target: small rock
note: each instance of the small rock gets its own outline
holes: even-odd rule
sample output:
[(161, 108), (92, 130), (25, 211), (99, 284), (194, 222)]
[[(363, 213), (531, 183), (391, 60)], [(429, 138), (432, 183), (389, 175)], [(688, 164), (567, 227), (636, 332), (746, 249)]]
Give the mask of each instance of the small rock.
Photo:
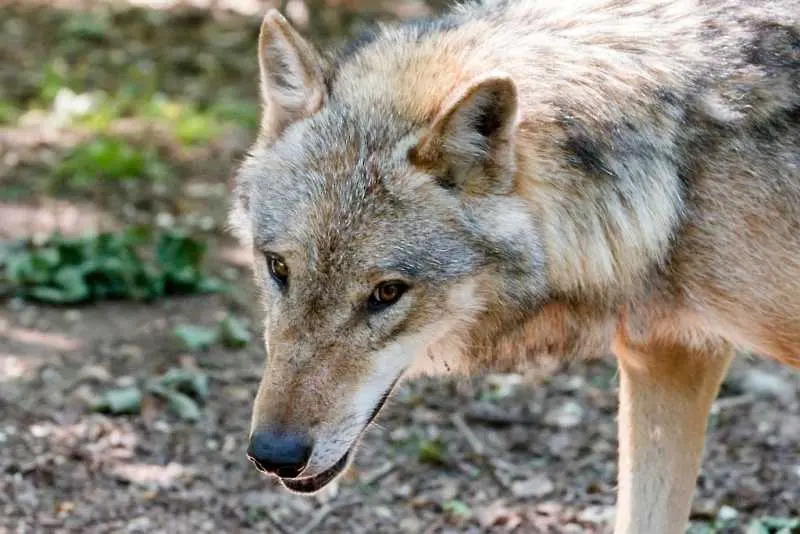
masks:
[(518, 527), (522, 520), (518, 511), (514, 509), (507, 508), (502, 501), (497, 501), (478, 511), (477, 518), (480, 525), (485, 529), (497, 526), (502, 526), (505, 531), (511, 531)]
[(421, 522), (415, 517), (406, 517), (399, 522), (399, 527), (400, 531), (405, 532), (419, 532), (423, 531), (423, 527)]
[(541, 498), (553, 492), (555, 488), (554, 483), (547, 477), (543, 475), (538, 475), (525, 480), (514, 482), (511, 487), (511, 491), (516, 497), (525, 498)]
[(144, 352), (142, 348), (139, 346), (131, 344), (123, 344), (118, 347), (117, 352), (118, 356), (123, 357), (127, 360), (139, 360), (143, 359)]
[(411, 496), (413, 492), (413, 487), (409, 484), (404, 484), (394, 488), (393, 493), (396, 496), (403, 499), (407, 498)]
[(559, 514), (563, 511), (563, 506), (559, 503), (550, 501), (548, 502), (544, 502), (536, 506), (536, 511), (541, 514), (554, 516)]
[(373, 508), (373, 511), (379, 516), (386, 519), (391, 520), (395, 518), (392, 512), (388, 507), (384, 506), (378, 506)]
[(37, 309), (33, 307), (26, 306), (20, 310), (19, 321), (21, 325), (26, 328), (30, 328), (35, 322), (39, 314)]
[(92, 389), (89, 385), (83, 384), (75, 389), (70, 396), (72, 398), (78, 401), (83, 404), (91, 406), (94, 405), (100, 401), (99, 397)]
[(739, 514), (737, 510), (727, 505), (723, 505), (720, 509), (717, 515), (718, 519), (722, 521), (732, 521), (736, 519)]
[(447, 481), (442, 484), (437, 493), (437, 496), (440, 501), (448, 501), (456, 498), (459, 492), (458, 490), (458, 486), (455, 482)]
[(60, 373), (53, 368), (47, 367), (41, 371), (41, 375), (40, 376), (43, 382), (49, 385), (59, 384), (62, 380), (62, 377)]
[(550, 410), (545, 416), (545, 423), (549, 425), (556, 426), (562, 428), (573, 428), (579, 425), (583, 421), (584, 410), (579, 404), (573, 401), (567, 401), (559, 406)]
[(126, 375), (118, 378), (115, 382), (115, 386), (122, 388), (128, 387), (132, 387), (136, 385), (136, 379), (132, 376)]
[(16, 312), (20, 312), (26, 308), (26, 304), (23, 298), (15, 297), (8, 300), (8, 307), (10, 311)]
[(518, 374), (491, 374), (486, 377), (486, 382), (492, 389), (492, 396), (495, 398), (504, 398), (512, 395), (522, 382), (522, 376)]
[(226, 435), (223, 441), (222, 449), (221, 449), (223, 453), (230, 454), (239, 447), (239, 443), (237, 441), (236, 437), (230, 435)]
[(69, 322), (76, 322), (80, 320), (82, 315), (80, 311), (73, 309), (65, 311), (64, 316), (65, 320)]
[(29, 430), (31, 435), (36, 438), (43, 438), (48, 436), (51, 434), (52, 428), (48, 426), (40, 424), (33, 424)]
[(781, 439), (789, 443), (796, 443), (800, 442), (800, 416), (796, 415), (788, 415), (780, 424), (779, 431), (779, 435)]
[(61, 516), (67, 515), (73, 512), (75, 508), (75, 503), (71, 501), (62, 501), (57, 504), (56, 511)]
[(153, 428), (158, 431), (166, 434), (170, 433), (172, 429), (170, 425), (165, 421), (160, 419), (153, 422)]
[(103, 383), (111, 382), (112, 378), (111, 374), (106, 367), (96, 365), (88, 365), (81, 368), (79, 375), (82, 380), (95, 381)]
[(403, 441), (408, 441), (409, 438), (411, 438), (411, 431), (407, 426), (403, 426), (394, 429), (389, 435), (389, 439), (396, 443)]
[(577, 520), (584, 523), (599, 524), (607, 524), (614, 520), (615, 510), (613, 506), (591, 506), (581, 511), (578, 515)]
[(564, 432), (560, 432), (550, 437), (547, 441), (547, 446), (549, 451), (553, 456), (560, 457), (565, 457), (567, 452), (569, 452), (570, 438), (568, 434)]
[(741, 375), (740, 380), (740, 386), (744, 391), (761, 396), (769, 396), (785, 400), (791, 400), (795, 393), (794, 385), (791, 382), (779, 375), (767, 372), (753, 367)]
[(254, 509), (267, 508), (275, 505), (270, 494), (264, 491), (249, 491), (240, 496), (243, 509)]
[(138, 464), (116, 464), (111, 466), (109, 470), (110, 474), (117, 479), (126, 482), (146, 487), (168, 488), (185, 483), (192, 475), (192, 471), (181, 464), (174, 463), (170, 463), (165, 466), (161, 465), (137, 463)]
[(145, 533), (150, 531), (150, 524), (151, 522), (149, 518), (145, 516), (142, 516), (137, 518), (130, 520), (127, 525), (127, 532), (134, 533)]
[(564, 389), (567, 391), (579, 391), (585, 387), (586, 381), (583, 376), (575, 375), (567, 378), (564, 384)]
[(214, 220), (211, 216), (206, 216), (201, 218), (199, 224), (199, 228), (204, 231), (210, 231), (215, 228), (216, 224)]
[(171, 214), (164, 212), (157, 214), (155, 221), (158, 227), (163, 228), (169, 228), (173, 227), (175, 223), (175, 219)]

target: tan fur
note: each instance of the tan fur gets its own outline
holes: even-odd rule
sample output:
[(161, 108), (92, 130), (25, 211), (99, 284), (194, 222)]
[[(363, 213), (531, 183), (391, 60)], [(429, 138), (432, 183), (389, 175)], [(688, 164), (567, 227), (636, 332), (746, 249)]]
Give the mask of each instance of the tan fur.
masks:
[[(613, 351), (621, 368), (618, 533), (673, 534), (684, 529), (702, 453), (707, 414), (736, 348), (750, 350), (800, 368), (800, 4), (795, 0), (581, 0), (568, 2), (515, 0), (465, 5), (436, 26), (381, 29), (376, 37), (348, 55), (319, 55), (274, 11), (266, 16), (260, 43), (264, 113), (262, 133), (238, 176), (231, 221), (239, 237), (254, 249), (257, 280), (265, 295), (268, 363), (254, 408), (252, 431), (278, 424), (312, 433), (317, 444), (306, 471), (307, 485), (354, 445), (368, 423), (370, 411), (400, 378), (418, 370), (471, 373), (520, 370), (541, 354), (582, 357)], [(367, 312), (363, 306), (376, 284), (395, 279), (408, 282), (408, 293), (384, 312)], [(259, 256), (280, 254), (292, 273), (288, 288), (276, 289)]]
[(620, 333), (614, 343), (614, 351), (619, 360), (621, 380), (619, 424), (620, 451), (616, 533), (652, 532), (678, 534), (685, 532), (705, 438), (707, 415), (734, 354), (729, 346), (710, 347), (706, 350), (688, 348), (679, 344), (666, 344), (655, 341), (644, 345), (629, 345), (624, 333)]

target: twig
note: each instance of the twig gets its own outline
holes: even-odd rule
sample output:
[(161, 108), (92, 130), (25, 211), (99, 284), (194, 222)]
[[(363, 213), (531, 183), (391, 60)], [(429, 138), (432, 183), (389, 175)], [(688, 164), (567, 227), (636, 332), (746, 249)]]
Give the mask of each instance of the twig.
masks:
[(741, 406), (752, 403), (756, 398), (751, 394), (744, 394), (733, 397), (726, 397), (718, 399), (712, 404), (712, 413), (717, 413), (725, 409), (735, 408)]
[(336, 504), (324, 504), (318, 511), (296, 534), (310, 534), (315, 529), (333, 512), (343, 508), (361, 503), (361, 500), (354, 500), (352, 501), (347, 501)]
[(468, 421), (490, 425), (500, 426), (515, 425), (534, 425), (540, 422), (538, 419), (532, 418), (510, 416), (505, 414), (470, 410), (464, 414), (465, 421)]
[(486, 453), (486, 448), (477, 436), (471, 430), (464, 419), (462, 414), (458, 412), (451, 416), (451, 421), (455, 427), (464, 437), (475, 454), (481, 459), (481, 463), (487, 468), (494, 481), (504, 490), (510, 490), (510, 486), (506, 480), (497, 472), (497, 470)]
[(445, 523), (443, 519), (439, 519), (435, 521), (424, 531), (424, 534), (434, 534), (439, 528), (440, 530)]
[(276, 519), (275, 519), (267, 509), (263, 509), (264, 516), (269, 524), (280, 534), (290, 534), (288, 530)]
[(371, 471), (364, 475), (363, 480), (362, 478), (361, 483), (368, 486), (373, 484), (386, 476), (396, 469), (396, 464), (390, 461), (386, 463), (382, 466)]
[(479, 439), (472, 431), (467, 424), (462, 414), (458, 412), (451, 416), (451, 421), (456, 428), (464, 436), (474, 453), (482, 457), (485, 457), (485, 448), (483, 444)]

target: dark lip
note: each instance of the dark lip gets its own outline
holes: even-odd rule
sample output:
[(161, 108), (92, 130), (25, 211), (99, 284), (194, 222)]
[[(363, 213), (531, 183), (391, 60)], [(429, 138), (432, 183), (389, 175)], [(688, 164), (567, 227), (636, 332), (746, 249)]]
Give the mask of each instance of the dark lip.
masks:
[(366, 423), (359, 434), (356, 438), (351, 446), (339, 460), (330, 468), (316, 475), (309, 477), (287, 478), (280, 478), (281, 483), (288, 489), (294, 492), (302, 494), (310, 494), (315, 493), (321, 490), (341, 474), (348, 465), (352, 452), (369, 426), (377, 416), (385, 404), (395, 387), (403, 373), (401, 372), (394, 380), (381, 397), (372, 412)]
[(323, 472), (311, 477), (288, 479), (280, 479), (281, 483), (288, 489), (294, 492), (304, 494), (309, 494), (314, 493), (322, 489), (336, 478), (344, 470), (348, 463), (350, 455), (351, 448), (330, 468)]

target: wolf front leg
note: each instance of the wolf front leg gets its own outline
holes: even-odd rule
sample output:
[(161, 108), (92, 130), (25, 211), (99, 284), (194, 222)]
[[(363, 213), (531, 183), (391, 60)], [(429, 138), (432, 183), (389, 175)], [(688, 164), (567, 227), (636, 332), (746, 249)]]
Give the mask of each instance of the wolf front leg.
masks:
[(619, 417), (619, 474), (615, 534), (683, 534), (686, 528), (698, 473), (702, 459), (709, 411), (735, 353), (728, 345), (700, 348), (664, 343), (635, 344), (618, 335), (613, 348), (619, 362), (621, 379)]

